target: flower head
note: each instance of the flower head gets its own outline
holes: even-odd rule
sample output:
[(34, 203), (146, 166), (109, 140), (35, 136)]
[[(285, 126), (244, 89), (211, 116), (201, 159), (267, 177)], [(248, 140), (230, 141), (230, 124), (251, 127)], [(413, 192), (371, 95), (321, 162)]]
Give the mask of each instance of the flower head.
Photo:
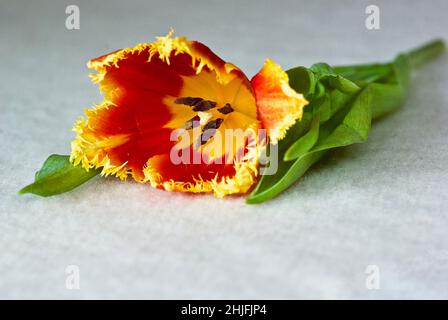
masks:
[(115, 175), (121, 179), (131, 176), (138, 182), (150, 182), (152, 186), (171, 191), (211, 192), (220, 197), (230, 194), (247, 192), (257, 180), (259, 150), (266, 144), (258, 129), (266, 129), (272, 142), (276, 143), (293, 123), (302, 116), (302, 108), (308, 103), (302, 96), (289, 87), (287, 74), (278, 66), (268, 59), (262, 70), (250, 81), (240, 69), (216, 56), (207, 46), (195, 41), (189, 41), (183, 37), (174, 38), (171, 31), (166, 37), (158, 37), (156, 41), (117, 51), (89, 61), (87, 66), (97, 71), (91, 76), (104, 94), (104, 102), (86, 111), (86, 116), (79, 119), (75, 125), (76, 138), (72, 143), (71, 161), (86, 168), (102, 168), (102, 175)]

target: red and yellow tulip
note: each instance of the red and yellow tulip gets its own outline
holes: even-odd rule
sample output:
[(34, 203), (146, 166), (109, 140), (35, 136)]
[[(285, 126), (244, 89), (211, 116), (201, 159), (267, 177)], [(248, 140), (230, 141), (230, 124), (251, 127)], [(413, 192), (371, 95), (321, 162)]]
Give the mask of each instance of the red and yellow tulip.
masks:
[[(238, 67), (221, 59), (202, 43), (188, 40), (183, 37), (174, 38), (171, 31), (167, 36), (157, 38), (155, 42), (142, 44), (105, 55), (88, 62), (88, 67), (97, 71), (92, 76), (94, 82), (99, 84), (104, 96), (104, 102), (86, 111), (86, 117), (79, 118), (74, 127), (77, 137), (72, 143), (71, 160), (74, 165), (82, 165), (85, 169), (102, 168), (102, 175), (114, 175), (122, 179), (132, 176), (138, 182), (149, 182), (152, 186), (171, 191), (212, 192), (217, 196), (247, 192), (257, 180), (259, 151), (265, 144), (258, 134), (258, 129), (266, 129), (270, 142), (275, 144), (284, 137), (288, 128), (301, 118), (303, 107), (308, 103), (301, 94), (296, 92), (289, 86), (287, 74), (274, 62), (268, 59), (262, 69), (250, 81)], [(215, 147), (215, 135), (225, 136), (226, 129), (252, 132), (245, 139), (243, 144), (234, 144), (231, 149)], [(198, 156), (204, 161), (187, 163), (176, 163), (172, 161), (172, 151), (188, 151), (191, 158)], [(173, 131), (183, 129), (189, 138), (182, 142), (172, 138)], [(213, 134), (206, 134), (207, 128)]]

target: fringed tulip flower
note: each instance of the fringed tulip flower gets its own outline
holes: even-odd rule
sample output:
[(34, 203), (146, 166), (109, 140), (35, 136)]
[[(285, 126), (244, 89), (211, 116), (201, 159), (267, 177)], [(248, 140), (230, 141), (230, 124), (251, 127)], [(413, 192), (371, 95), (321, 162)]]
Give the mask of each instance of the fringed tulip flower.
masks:
[[(224, 61), (203, 44), (195, 41), (189, 41), (183, 37), (173, 38), (171, 31), (166, 37), (158, 37), (157, 41), (117, 51), (89, 61), (87, 66), (97, 71), (91, 76), (104, 94), (104, 102), (92, 109), (86, 111), (86, 118), (78, 119), (74, 128), (78, 136), (72, 143), (71, 162), (86, 169), (102, 168), (102, 175), (114, 175), (122, 179), (132, 176), (137, 182), (148, 182), (153, 186), (170, 191), (213, 192), (217, 196), (247, 192), (257, 180), (260, 149), (267, 143), (258, 135), (259, 129), (266, 129), (271, 143), (275, 143), (285, 135), (286, 130), (300, 118), (307, 101), (289, 86), (287, 74), (277, 65), (268, 59), (260, 72), (250, 82), (242, 71), (234, 65)], [(235, 143), (229, 148), (223, 138), (219, 142), (217, 136), (228, 138), (227, 131), (246, 132), (243, 143)], [(173, 161), (173, 155), (182, 154), (184, 162)], [(181, 130), (177, 137), (182, 139), (173, 138), (174, 130)]]

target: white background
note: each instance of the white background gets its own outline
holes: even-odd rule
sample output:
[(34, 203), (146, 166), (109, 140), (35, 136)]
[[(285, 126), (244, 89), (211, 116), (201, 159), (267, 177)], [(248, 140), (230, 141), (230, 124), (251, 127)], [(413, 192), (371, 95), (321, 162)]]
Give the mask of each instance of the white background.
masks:
[[(448, 80), (446, 55), (416, 73), (408, 101), (400, 111), (375, 124), (367, 143), (340, 150), (311, 170), (303, 179), (277, 198), (262, 205), (248, 206), (240, 196), (219, 200), (212, 197), (169, 193), (136, 183), (121, 183), (114, 179), (96, 179), (70, 193), (50, 198), (16, 195), (17, 190), (29, 182), (50, 153), (68, 154), (74, 134), (70, 130), (76, 118), (101, 98), (98, 88), (90, 82), (85, 64), (88, 59), (141, 42), (149, 42), (175, 28), (177, 34), (204, 42), (223, 58), (240, 66), (250, 78), (262, 65), (265, 58), (270, 57), (286, 68), (323, 61), (334, 65), (388, 60), (401, 50), (408, 49), (436, 37), (448, 38), (447, 1), (94, 1), (1, 1), (0, 6), (0, 173), (0, 298), (267, 298), (448, 298), (447, 184)], [(68, 31), (65, 27), (65, 6), (77, 3), (81, 12), (81, 30)], [(365, 7), (375, 3), (381, 8), (381, 30), (365, 29)], [(80, 290), (67, 290), (66, 285), (66, 265), (78, 265), (80, 270)], [(380, 290), (368, 290), (365, 285), (367, 265), (377, 265), (380, 270)]]

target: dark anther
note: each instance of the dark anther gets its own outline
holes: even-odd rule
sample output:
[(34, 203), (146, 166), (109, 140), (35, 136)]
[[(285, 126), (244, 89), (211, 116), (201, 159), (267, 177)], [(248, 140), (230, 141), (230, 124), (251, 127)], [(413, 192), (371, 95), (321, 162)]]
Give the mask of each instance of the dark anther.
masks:
[(195, 111), (207, 111), (215, 107), (216, 106), (216, 102), (211, 101), (207, 100), (203, 100), (195, 105), (192, 110)]
[(210, 129), (218, 129), (222, 123), (223, 121), (223, 119), (222, 118), (218, 118), (210, 121), (204, 126), (203, 131)]
[(208, 100), (205, 100), (201, 98), (197, 97), (179, 97), (181, 98), (177, 98), (174, 102), (177, 104), (181, 104), (191, 106), (193, 111), (207, 111), (215, 107), (216, 106), (216, 102)]
[(184, 128), (185, 129), (187, 130), (192, 129), (199, 126), (200, 124), (200, 118), (197, 114), (196, 116), (192, 118), (185, 123)]
[(175, 101), (176, 104), (182, 104), (190, 106), (194, 106), (195, 104), (200, 102), (204, 99), (196, 97), (179, 97), (181, 98), (177, 98)]
[(201, 136), (201, 142), (200, 140), (201, 145), (203, 145), (209, 141), (214, 135), (216, 133), (216, 129), (218, 129), (222, 123), (224, 119), (218, 118), (217, 119), (210, 121), (204, 126), (202, 135)]
[(228, 114), (234, 111), (234, 110), (230, 104), (228, 103), (226, 103), (223, 107), (219, 108), (218, 111), (223, 114)]

